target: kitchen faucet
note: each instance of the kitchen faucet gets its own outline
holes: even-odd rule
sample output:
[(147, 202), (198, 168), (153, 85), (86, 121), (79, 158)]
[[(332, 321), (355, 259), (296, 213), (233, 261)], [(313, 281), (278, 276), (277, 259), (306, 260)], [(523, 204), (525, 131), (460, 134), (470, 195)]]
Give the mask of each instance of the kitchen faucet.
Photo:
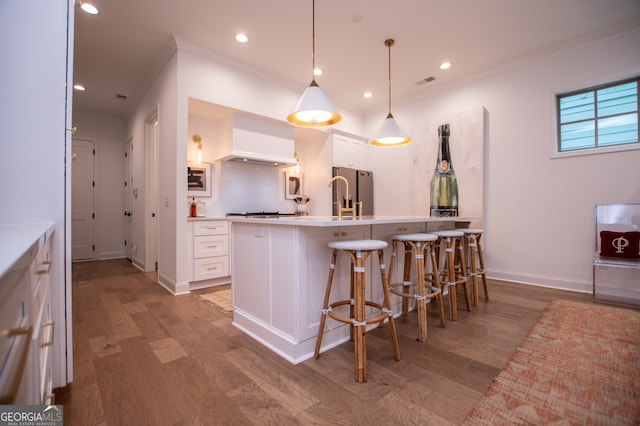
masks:
[[(338, 215), (338, 220), (342, 220), (342, 212), (346, 213), (350, 212), (353, 219), (357, 218), (356, 217), (356, 205), (359, 205), (359, 212), (358, 217), (361, 218), (362, 216), (362, 202), (351, 203), (349, 202), (350, 198), (348, 181), (345, 177), (341, 176), (335, 176), (329, 180), (328, 186), (330, 187), (334, 181), (339, 180), (343, 181), (345, 185), (345, 190), (344, 203), (340, 201), (336, 200)], [(337, 196), (337, 190), (336, 193)]]

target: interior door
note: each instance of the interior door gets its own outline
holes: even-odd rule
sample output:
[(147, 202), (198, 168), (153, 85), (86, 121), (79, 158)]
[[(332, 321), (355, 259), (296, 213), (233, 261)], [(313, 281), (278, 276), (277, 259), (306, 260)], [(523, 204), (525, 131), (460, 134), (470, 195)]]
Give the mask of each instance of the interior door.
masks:
[(72, 197), (71, 201), (72, 209), (72, 260), (93, 260), (95, 255), (94, 234), (94, 162), (95, 150), (93, 141), (77, 139), (74, 138), (72, 144)]
[(157, 113), (154, 113), (147, 122), (147, 153), (146, 166), (148, 174), (147, 177), (147, 186), (148, 207), (146, 210), (148, 214), (144, 221), (147, 227), (147, 243), (145, 248), (147, 251), (147, 258), (145, 262), (145, 271), (149, 271), (158, 270), (158, 225), (159, 221), (157, 215), (159, 211), (158, 206), (158, 152), (159, 138)]
[(125, 226), (125, 239), (124, 243), (125, 247), (125, 256), (128, 260), (132, 261), (133, 234), (132, 215), (133, 213), (132, 208), (133, 204), (132, 183), (132, 176), (133, 146), (131, 138), (126, 144), (124, 156), (124, 204)]

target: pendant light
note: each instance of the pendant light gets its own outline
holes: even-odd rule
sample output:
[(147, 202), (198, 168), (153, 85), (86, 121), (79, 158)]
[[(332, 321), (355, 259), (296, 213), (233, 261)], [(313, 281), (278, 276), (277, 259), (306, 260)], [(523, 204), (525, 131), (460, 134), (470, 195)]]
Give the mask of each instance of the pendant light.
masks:
[[(288, 122), (296, 126), (305, 127), (324, 127), (333, 125), (339, 122), (342, 117), (335, 109), (332, 104), (322, 91), (313, 77), (309, 86), (305, 91), (293, 110), (287, 117)], [(312, 15), (312, 74), (315, 67), (315, 0), (312, 0), (312, 6), (313, 10)]]
[(405, 145), (411, 142), (412, 140), (400, 127), (397, 123), (391, 112), (391, 47), (395, 43), (393, 39), (387, 39), (385, 42), (389, 52), (388, 57), (389, 69), (388, 76), (388, 114), (379, 131), (377, 138), (371, 141), (370, 144), (374, 146), (391, 147)]

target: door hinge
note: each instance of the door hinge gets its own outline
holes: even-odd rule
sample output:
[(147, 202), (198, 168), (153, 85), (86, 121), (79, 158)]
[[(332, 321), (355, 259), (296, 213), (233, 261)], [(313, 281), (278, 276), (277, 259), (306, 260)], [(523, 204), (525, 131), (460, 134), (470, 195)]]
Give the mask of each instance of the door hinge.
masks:
[(92, 153), (95, 157), (95, 149), (94, 150), (93, 148)]
[(124, 243), (125, 247), (127, 246), (127, 242), (125, 239)]
[(95, 187), (95, 181), (92, 181), (92, 187)]
[(95, 219), (95, 213), (92, 213), (92, 219)]
[(95, 245), (92, 245), (92, 251), (95, 251)]
[(124, 154), (125, 158), (128, 157), (128, 152), (125, 151)]

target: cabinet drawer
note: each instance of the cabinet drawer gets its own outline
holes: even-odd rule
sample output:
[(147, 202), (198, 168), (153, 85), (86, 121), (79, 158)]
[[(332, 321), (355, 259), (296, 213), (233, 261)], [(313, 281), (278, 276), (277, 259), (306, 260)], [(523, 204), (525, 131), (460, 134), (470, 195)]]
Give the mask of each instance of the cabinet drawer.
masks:
[[(15, 400), (22, 401), (24, 392), (20, 390), (25, 382), (29, 380), (28, 367), (24, 362), (29, 353), (33, 329), (29, 314), (28, 287), (28, 277), (26, 273), (22, 273), (15, 283), (0, 279), (0, 292), (5, 300), (0, 299), (0, 401), (11, 401), (0, 403), (4, 404), (15, 403)], [(16, 377), (22, 377), (20, 388), (16, 388), (12, 386)], [(3, 290), (11, 290), (6, 292)]]
[(194, 221), (193, 223), (195, 236), (204, 235), (213, 235), (228, 234), (228, 222), (224, 221)]
[(194, 258), (197, 259), (206, 257), (227, 255), (229, 254), (228, 243), (228, 235), (218, 235), (214, 236), (198, 236), (194, 237)]
[(41, 400), (40, 404), (49, 405), (55, 405), (55, 395), (53, 391), (53, 382), (51, 362), (49, 359), (47, 366), (44, 371), (43, 377), (40, 390), (41, 390)]
[(196, 281), (229, 276), (229, 256), (216, 256), (218, 257), (213, 257), (194, 260), (194, 280)]
[(47, 301), (43, 307), (42, 316), (38, 325), (40, 328), (37, 337), (37, 341), (35, 341), (38, 352), (39, 370), (41, 374), (44, 374), (47, 364), (50, 364), (51, 352), (51, 348), (53, 345), (55, 324), (52, 320), (50, 303)]

